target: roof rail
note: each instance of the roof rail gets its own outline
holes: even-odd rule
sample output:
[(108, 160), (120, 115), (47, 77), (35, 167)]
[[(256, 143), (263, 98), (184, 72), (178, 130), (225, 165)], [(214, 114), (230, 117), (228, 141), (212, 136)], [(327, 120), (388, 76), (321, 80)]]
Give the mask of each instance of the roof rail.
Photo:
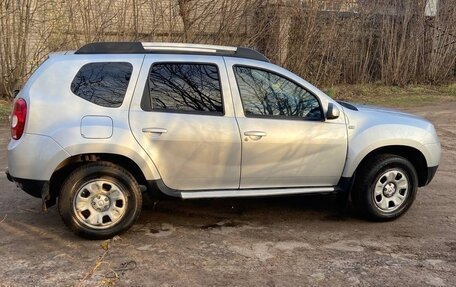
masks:
[(228, 56), (251, 59), (269, 62), (269, 60), (262, 54), (252, 49), (240, 47), (196, 44), (178, 43), (139, 42), (99, 42), (95, 43), (90, 43), (85, 45), (75, 52), (75, 54), (149, 54), (187, 54), (210, 55)]
[(172, 43), (150, 42), (142, 42), (142, 45), (145, 50), (172, 51), (178, 51), (201, 52), (210, 52), (214, 53), (218, 52), (230, 52), (234, 53), (237, 49), (236, 47), (226, 46), (210, 45), (198, 44), (176, 43)]

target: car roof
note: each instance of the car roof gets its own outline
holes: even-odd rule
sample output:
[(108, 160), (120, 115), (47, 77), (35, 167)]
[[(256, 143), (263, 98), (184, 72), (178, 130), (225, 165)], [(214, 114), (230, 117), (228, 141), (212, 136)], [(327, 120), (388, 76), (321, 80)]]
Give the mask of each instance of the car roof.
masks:
[(85, 45), (75, 52), (74, 54), (181, 54), (204, 55), (212, 55), (236, 57), (256, 60), (270, 62), (264, 55), (250, 48), (212, 45), (179, 43), (138, 42), (94, 42)]

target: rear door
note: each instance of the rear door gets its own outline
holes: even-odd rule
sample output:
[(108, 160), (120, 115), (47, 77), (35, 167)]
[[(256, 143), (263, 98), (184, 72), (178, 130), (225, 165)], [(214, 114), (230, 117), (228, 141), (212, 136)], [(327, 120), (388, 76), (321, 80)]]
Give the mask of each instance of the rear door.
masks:
[(166, 186), (180, 190), (239, 189), (240, 175), (241, 147), (239, 130), (234, 115), (230, 89), (227, 78), (223, 57), (211, 56), (167, 55), (146, 55), (130, 110), (130, 125), (135, 137), (154, 162)]

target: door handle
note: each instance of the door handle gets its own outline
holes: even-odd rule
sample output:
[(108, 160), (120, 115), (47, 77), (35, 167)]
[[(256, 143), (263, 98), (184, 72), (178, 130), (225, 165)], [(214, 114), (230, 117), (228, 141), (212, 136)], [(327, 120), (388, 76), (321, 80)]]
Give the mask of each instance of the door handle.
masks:
[(144, 128), (143, 127), (142, 132), (145, 133), (160, 134), (167, 133), (167, 129), (161, 128)]
[(267, 135), (266, 132), (260, 131), (247, 131), (243, 133), (245, 134), (244, 135), (253, 138), (251, 139), (255, 139), (257, 140), (261, 138), (266, 136)]

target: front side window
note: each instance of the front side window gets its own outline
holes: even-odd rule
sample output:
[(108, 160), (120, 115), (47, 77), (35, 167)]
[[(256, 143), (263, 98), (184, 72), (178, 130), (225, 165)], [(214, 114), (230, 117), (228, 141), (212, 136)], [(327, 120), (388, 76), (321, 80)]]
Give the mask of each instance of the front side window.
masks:
[(244, 110), (245, 116), (250, 117), (265, 117), (293, 119), (320, 120), (323, 118), (319, 102), (316, 98), (306, 90), (287, 79), (274, 73), (250, 67), (239, 66), (235, 66), (234, 70)]
[(149, 75), (148, 84), (147, 82), (145, 97), (149, 97), (150, 110), (159, 111), (206, 114), (223, 115), (223, 106), (220, 79), (217, 66), (213, 64), (163, 63), (159, 63), (152, 66)]
[(131, 76), (133, 67), (130, 63), (122, 62), (100, 62), (96, 63), (90, 63), (83, 66), (76, 75), (71, 84), (71, 91), (76, 95), (84, 99), (100, 106), (116, 108), (121, 106), (124, 99)]

